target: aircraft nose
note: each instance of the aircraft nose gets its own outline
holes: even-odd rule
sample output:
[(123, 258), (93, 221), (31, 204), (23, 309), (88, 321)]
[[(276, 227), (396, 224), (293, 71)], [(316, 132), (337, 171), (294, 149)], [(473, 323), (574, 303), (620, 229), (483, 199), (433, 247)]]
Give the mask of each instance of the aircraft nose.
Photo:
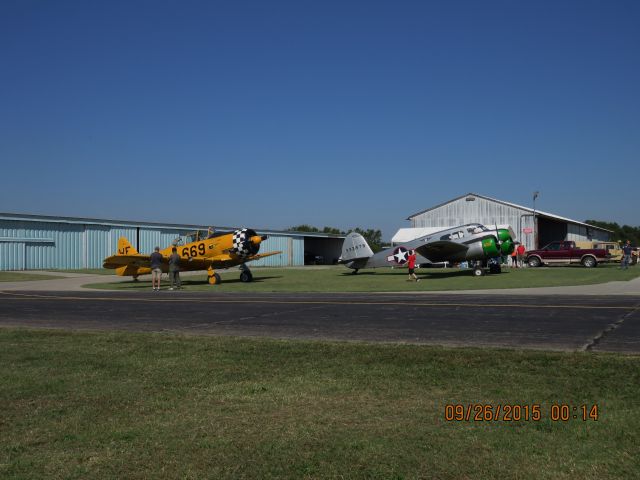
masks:
[(250, 238), (251, 243), (258, 245), (263, 241), (267, 239), (267, 236), (261, 236), (257, 235)]

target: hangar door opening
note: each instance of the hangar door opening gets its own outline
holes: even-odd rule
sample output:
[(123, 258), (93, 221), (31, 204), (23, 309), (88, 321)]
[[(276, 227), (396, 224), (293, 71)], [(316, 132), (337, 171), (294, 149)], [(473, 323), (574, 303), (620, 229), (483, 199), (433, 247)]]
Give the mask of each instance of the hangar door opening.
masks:
[(538, 248), (541, 248), (553, 241), (561, 241), (567, 239), (568, 229), (567, 223), (539, 217), (537, 220), (538, 222)]
[(341, 253), (343, 238), (313, 237), (304, 236), (304, 265), (331, 265), (336, 264)]

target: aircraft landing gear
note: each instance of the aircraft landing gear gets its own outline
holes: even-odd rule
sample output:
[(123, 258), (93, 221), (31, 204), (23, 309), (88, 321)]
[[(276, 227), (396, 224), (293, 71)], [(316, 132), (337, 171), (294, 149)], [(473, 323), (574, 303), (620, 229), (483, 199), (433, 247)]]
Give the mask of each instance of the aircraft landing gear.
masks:
[(250, 270), (245, 264), (241, 264), (239, 268), (240, 268), (241, 272), (240, 277), (241, 282), (246, 283), (250, 282), (254, 279)]
[(139, 281), (138, 276), (139, 275), (135, 275), (132, 277), (134, 282), (138, 282)]
[(221, 282), (221, 278), (219, 274), (215, 273), (215, 272), (212, 267), (209, 267), (207, 271), (208, 275), (208, 283), (212, 285), (220, 284)]
[(493, 274), (497, 274), (501, 273), (501, 267), (499, 263), (491, 263), (489, 266), (489, 272)]
[(497, 274), (501, 273), (501, 267), (499, 262), (493, 259), (492, 259), (487, 262), (483, 261), (477, 261), (473, 266), (473, 275), (477, 277), (483, 276), (487, 273), (486, 271), (487, 267), (490, 274)]
[(485, 273), (483, 263), (479, 261), (474, 264), (473, 269), (473, 275), (477, 277), (483, 276)]
[(352, 273), (351, 271), (352, 275), (353, 275), (357, 274), (359, 269), (353, 269)]

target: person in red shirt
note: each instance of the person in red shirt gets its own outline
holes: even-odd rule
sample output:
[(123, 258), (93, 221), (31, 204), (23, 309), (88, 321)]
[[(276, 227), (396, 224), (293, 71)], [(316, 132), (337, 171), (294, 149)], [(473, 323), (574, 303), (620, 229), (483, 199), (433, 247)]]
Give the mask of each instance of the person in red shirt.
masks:
[(407, 262), (409, 277), (408, 281), (410, 281), (415, 280), (417, 283), (419, 280), (415, 273), (416, 255), (415, 250), (411, 250), (408, 257)]
[(516, 248), (517, 254), (517, 262), (521, 268), (524, 266), (525, 253), (526, 249), (522, 243)]

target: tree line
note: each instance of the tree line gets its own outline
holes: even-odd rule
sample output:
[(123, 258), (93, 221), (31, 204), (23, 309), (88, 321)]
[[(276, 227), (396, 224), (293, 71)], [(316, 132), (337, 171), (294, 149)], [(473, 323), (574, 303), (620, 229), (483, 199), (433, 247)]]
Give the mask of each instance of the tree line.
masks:
[(306, 224), (301, 225), (293, 226), (288, 228), (287, 231), (307, 232), (314, 233), (319, 233), (341, 235), (345, 235), (349, 232), (353, 231), (358, 233), (363, 236), (374, 253), (382, 250), (383, 246), (381, 229), (364, 229), (357, 227), (349, 230), (345, 232), (337, 228), (326, 226), (322, 229)]
[(587, 220), (584, 222), (601, 228), (613, 231), (612, 240), (615, 241), (626, 242), (626, 240), (630, 240), (633, 246), (638, 246), (640, 243), (640, 227), (634, 227), (627, 225), (620, 226), (618, 223), (593, 220)]

